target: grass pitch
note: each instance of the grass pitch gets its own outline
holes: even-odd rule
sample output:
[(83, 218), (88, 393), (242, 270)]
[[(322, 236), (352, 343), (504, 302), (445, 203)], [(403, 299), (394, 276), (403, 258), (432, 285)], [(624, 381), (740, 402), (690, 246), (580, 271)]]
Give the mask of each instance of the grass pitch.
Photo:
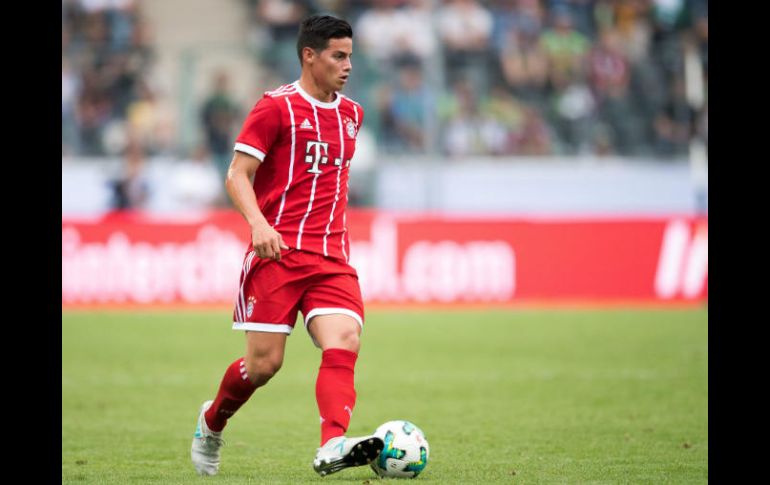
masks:
[[(415, 483), (600, 484), (704, 484), (708, 482), (708, 342), (707, 310), (457, 311), (369, 312), (356, 374), (358, 399), (349, 435), (369, 434), (380, 424), (391, 419), (409, 419), (424, 430), (431, 446), (430, 463)], [(230, 312), (65, 312), (62, 316), (62, 483), (147, 483), (170, 484), (223, 483), (381, 483), (368, 467), (349, 469), (322, 479), (310, 467), (320, 435), (314, 389), (320, 355), (299, 323), (289, 340), (283, 369), (231, 419), (224, 435), (226, 443), (219, 476), (197, 477), (189, 460), (190, 443), (201, 401), (213, 398), (225, 368), (244, 351), (244, 334), (230, 330)]]

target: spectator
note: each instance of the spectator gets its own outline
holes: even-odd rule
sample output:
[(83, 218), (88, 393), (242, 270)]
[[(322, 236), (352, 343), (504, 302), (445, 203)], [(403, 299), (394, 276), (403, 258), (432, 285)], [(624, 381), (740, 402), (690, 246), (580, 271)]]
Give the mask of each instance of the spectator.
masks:
[(61, 102), (62, 116), (62, 156), (67, 155), (71, 155), (78, 150), (77, 113), (77, 99), (80, 94), (80, 80), (72, 68), (67, 58), (62, 57), (62, 98)]
[(524, 106), (502, 86), (496, 84), (491, 91), (489, 97), (482, 102), (481, 110), (483, 117), (494, 121), (487, 126), (498, 126), (502, 128), (502, 137), (488, 146), (491, 155), (509, 155), (518, 153), (521, 133), (524, 127)]
[(498, 0), (496, 6), (492, 11), (494, 18), (494, 24), (493, 45), (498, 52), (502, 51), (509, 39), (508, 32), (512, 30), (520, 37), (530, 42), (538, 39), (543, 29), (545, 16), (545, 12), (539, 0)]
[(263, 53), (263, 59), (267, 66), (275, 70), (280, 74), (283, 83), (289, 83), (299, 78), (299, 70), (297, 66), (296, 39), (298, 25), (303, 18), (310, 14), (315, 12), (315, 6), (311, 0), (257, 0), (254, 14), (259, 23), (263, 23), (267, 29), (269, 44), (260, 47)]
[(414, 58), (419, 59), (420, 63), (424, 66), (429, 57), (435, 55), (437, 46), (436, 36), (433, 28), (434, 14), (431, 8), (431, 0), (405, 0), (400, 9), (400, 34), (397, 40), (401, 55), (398, 56), (402, 61)]
[(381, 0), (372, 3), (371, 7), (363, 12), (356, 24), (354, 32), (358, 44), (364, 53), (376, 63), (385, 62), (389, 64), (400, 51), (399, 40), (401, 28), (399, 22), (402, 18), (396, 7), (402, 0)]
[(663, 70), (666, 84), (671, 83), (675, 77), (681, 75), (683, 68), (683, 49), (681, 32), (689, 25), (689, 18), (686, 6), (686, 0), (652, 0), (652, 5), (650, 11), (651, 23), (653, 31), (652, 40), (652, 49), (654, 57)]
[(481, 110), (482, 104), (486, 104), (486, 100), (480, 100), (475, 89), (470, 81), (462, 79), (454, 83), (453, 96), (445, 101), (447, 121), (443, 135), (443, 151), (452, 157), (465, 156), (498, 154), (504, 152), (508, 141), (506, 128), (501, 122)]
[(400, 66), (398, 73), (398, 83), (386, 98), (386, 105), (383, 110), (384, 117), (383, 124), (385, 131), (385, 145), (394, 152), (402, 152), (417, 153), (426, 151), (425, 140), (425, 128), (426, 114), (435, 109), (433, 95), (423, 79), (419, 61), (415, 60)]
[(579, 32), (587, 38), (593, 38), (595, 31), (595, 0), (547, 0), (548, 8), (551, 11), (557, 11), (562, 10), (569, 13), (569, 15), (572, 20), (575, 30)]
[(470, 79), (476, 89), (486, 91), (488, 83), (487, 74), (489, 67), (489, 57), (492, 45), (491, 40), (493, 24), (492, 13), (476, 0), (447, 0), (438, 10), (438, 32), (445, 49), (445, 58), (448, 81), (450, 85), (461, 78)]
[(551, 86), (557, 90), (583, 78), (585, 57), (590, 46), (589, 40), (582, 34), (573, 29), (572, 19), (568, 10), (562, 8), (553, 10), (551, 19), (553, 27), (543, 32), (540, 39), (541, 46), (548, 60), (549, 78)]
[(598, 41), (591, 50), (588, 57), (588, 67), (590, 83), (594, 94), (600, 103), (608, 96), (613, 97), (626, 96), (628, 91), (630, 76), (630, 67), (629, 62), (620, 47), (620, 39), (618, 31), (611, 28), (601, 30)]
[(592, 90), (599, 106), (600, 118), (611, 128), (608, 135), (611, 139), (611, 144), (623, 155), (637, 155), (643, 140), (641, 135), (644, 131), (644, 123), (643, 113), (638, 112), (629, 95), (630, 75), (630, 64), (620, 46), (620, 35), (618, 31), (612, 28), (604, 28), (600, 33), (599, 40), (589, 55), (589, 74)]
[(599, 29), (615, 28), (620, 38), (620, 48), (631, 64), (635, 64), (646, 60), (649, 55), (651, 35), (651, 28), (649, 20), (649, 4), (647, 0), (627, 0), (622, 2), (603, 0), (596, 7)]
[(517, 153), (521, 155), (536, 156), (541, 156), (548, 155), (553, 153), (552, 140), (552, 136), (545, 120), (539, 110), (531, 106), (524, 106), (524, 123), (523, 128), (518, 138), (517, 149)]
[(126, 111), (126, 125), (135, 133), (149, 154), (154, 155), (164, 154), (169, 156), (174, 148), (171, 115), (168, 107), (146, 80), (140, 79), (132, 97), (133, 98)]
[(602, 123), (598, 123), (593, 126), (592, 141), (592, 145), (590, 154), (599, 157), (608, 157), (616, 154), (612, 142), (611, 131), (609, 127)]
[(654, 125), (656, 138), (655, 143), (656, 154), (666, 157), (685, 156), (688, 152), (690, 139), (693, 134), (695, 112), (686, 100), (684, 80), (680, 77), (672, 81), (671, 95), (668, 101), (655, 118)]
[(225, 207), (224, 181), (221, 179), (219, 170), (214, 165), (204, 144), (199, 144), (188, 158), (181, 161), (176, 165), (172, 179), (175, 198), (184, 210), (206, 210), (218, 207)]
[(81, 95), (78, 101), (77, 107), (79, 126), (79, 144), (81, 155), (99, 156), (105, 154), (102, 137), (104, 127), (110, 119), (112, 114), (112, 104), (104, 91), (98, 71), (92, 68), (83, 71)]
[(590, 142), (590, 130), (595, 118), (595, 110), (596, 104), (589, 88), (584, 82), (574, 81), (564, 86), (558, 86), (552, 98), (553, 129), (558, 135), (561, 153), (565, 155), (574, 155), (587, 152)]
[(708, 22), (707, 9), (706, 12), (701, 11), (695, 16), (694, 25), (695, 40), (702, 64), (703, 64), (706, 75), (708, 71)]
[(224, 181), (232, 156), (232, 148), (234, 141), (234, 130), (237, 130), (241, 117), (237, 104), (233, 99), (229, 91), (229, 78), (227, 72), (219, 71), (214, 75), (213, 90), (204, 101), (201, 112), (201, 117), (208, 149)]
[(115, 145), (114, 140), (104, 140), (105, 136), (110, 137), (124, 124), (129, 107), (134, 103), (140, 91), (140, 84), (146, 80), (152, 59), (151, 36), (147, 23), (142, 17), (138, 2), (134, 0), (65, 0), (62, 4), (62, 52), (64, 59), (62, 84), (63, 94), (63, 150), (68, 150), (74, 155), (101, 156), (109, 153), (110, 148)]
[[(548, 60), (541, 46), (537, 41), (540, 33), (540, 29), (533, 26), (529, 28), (516, 28), (517, 23), (501, 34), (506, 41), (501, 41), (499, 49), (499, 63), (502, 73), (502, 77), (510, 89), (517, 95), (523, 98), (531, 99), (536, 102), (541, 102), (546, 91), (548, 80)], [(528, 20), (527, 24), (532, 25)]]
[(138, 209), (145, 207), (149, 197), (149, 182), (144, 172), (145, 168), (145, 151), (137, 137), (130, 135), (129, 140), (124, 159), (125, 163), (122, 174), (112, 182), (113, 196), (112, 207), (117, 210)]

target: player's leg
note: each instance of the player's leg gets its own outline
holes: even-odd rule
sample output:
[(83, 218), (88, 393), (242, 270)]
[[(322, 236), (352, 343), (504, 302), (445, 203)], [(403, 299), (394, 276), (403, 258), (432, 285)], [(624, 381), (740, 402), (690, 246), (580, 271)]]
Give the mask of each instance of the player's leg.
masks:
[(287, 334), (252, 331), (246, 331), (246, 352), (244, 357), (238, 359), (229, 366), (222, 379), (218, 393), (212, 404), (205, 414), (206, 422), (211, 430), (219, 432), (225, 427), (227, 421), (251, 396), (256, 389), (266, 384), (277, 372), (283, 363)]
[(384, 446), (382, 440), (374, 436), (350, 437), (345, 436), (355, 406), (356, 396), (354, 385), (354, 371), (360, 345), (361, 326), (356, 319), (344, 314), (327, 314), (313, 317), (308, 324), (308, 330), (316, 344), (322, 349), (322, 360), (316, 384), (316, 394), (321, 420), (321, 446), (317, 451), (313, 464), (315, 471), (323, 476), (336, 472), (348, 467), (365, 465), (376, 459)]
[(354, 385), (355, 366), (360, 348), (360, 337), (361, 327), (355, 319), (347, 315), (336, 314), (314, 316), (307, 326), (309, 332), (322, 351), (321, 362), (316, 382), (316, 396), (321, 419), (321, 445), (325, 444), (329, 439), (344, 435), (348, 427), (356, 401), (356, 393)]
[(246, 255), (241, 276), (241, 284), (233, 316), (233, 330), (246, 330), (246, 351), (243, 357), (239, 358), (228, 366), (221, 381), (215, 398), (202, 404), (190, 454), (196, 470), (199, 474), (213, 475), (218, 472), (222, 442), (222, 431), (228, 420), (251, 396), (257, 388), (266, 384), (282, 365), (287, 334), (292, 331), (298, 310), (297, 303), (303, 291), (295, 286), (292, 278), (287, 276), (291, 269), (291, 258), (285, 258), (280, 264), (271, 260), (256, 260), (251, 252)]
[(247, 331), (246, 336), (247, 343), (245, 356), (236, 360), (226, 370), (222, 379), (215, 399), (204, 403), (201, 408), (195, 433), (192, 441), (191, 454), (192, 461), (197, 472), (202, 475), (214, 475), (218, 472), (220, 461), (220, 450), (223, 444), (222, 431), (228, 421), (251, 396), (257, 388), (263, 386), (272, 378), (282, 365), (287, 334)]
[(321, 419), (321, 446), (317, 451), (313, 464), (314, 469), (322, 476), (339, 471), (347, 467), (364, 465), (375, 459), (384, 446), (382, 440), (373, 436), (345, 437), (356, 402), (356, 393), (354, 383), (355, 366), (360, 348), (360, 337), (363, 326), (363, 305), (357, 278), (354, 271), (348, 266), (329, 263), (331, 271), (339, 271), (329, 275), (307, 291), (301, 303), (307, 329), (316, 345), (322, 350), (321, 362), (316, 383), (316, 396)]

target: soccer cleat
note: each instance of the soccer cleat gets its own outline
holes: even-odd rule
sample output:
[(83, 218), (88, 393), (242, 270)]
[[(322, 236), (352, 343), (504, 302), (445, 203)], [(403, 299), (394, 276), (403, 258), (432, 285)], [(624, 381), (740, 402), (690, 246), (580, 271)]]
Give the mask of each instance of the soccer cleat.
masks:
[(192, 462), (198, 474), (203, 475), (214, 475), (218, 472), (220, 463), (220, 449), (224, 443), (221, 437), (222, 432), (214, 432), (209, 429), (205, 420), (204, 414), (208, 409), (212, 405), (213, 401), (205, 401), (201, 407), (196, 428), (192, 442), (191, 453)]
[(313, 463), (313, 468), (319, 475), (324, 476), (337, 472), (345, 468), (366, 465), (377, 459), (384, 446), (383, 440), (375, 436), (367, 436), (355, 438), (340, 436), (328, 440), (326, 444), (319, 448)]

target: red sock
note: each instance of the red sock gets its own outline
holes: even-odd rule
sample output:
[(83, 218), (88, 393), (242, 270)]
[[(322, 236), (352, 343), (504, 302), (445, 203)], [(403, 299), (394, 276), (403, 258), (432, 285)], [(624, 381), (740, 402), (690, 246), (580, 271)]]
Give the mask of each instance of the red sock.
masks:
[(330, 439), (345, 434), (349, 425), (356, 399), (356, 393), (354, 387), (354, 368), (357, 358), (357, 353), (342, 349), (328, 349), (322, 352), (322, 360), (316, 384), (316, 396), (321, 418), (321, 446)]
[(244, 359), (240, 358), (231, 364), (227, 369), (222, 379), (218, 393), (211, 407), (206, 411), (205, 415), (206, 423), (212, 431), (221, 431), (230, 417), (248, 400), (257, 387), (249, 380), (245, 368)]

